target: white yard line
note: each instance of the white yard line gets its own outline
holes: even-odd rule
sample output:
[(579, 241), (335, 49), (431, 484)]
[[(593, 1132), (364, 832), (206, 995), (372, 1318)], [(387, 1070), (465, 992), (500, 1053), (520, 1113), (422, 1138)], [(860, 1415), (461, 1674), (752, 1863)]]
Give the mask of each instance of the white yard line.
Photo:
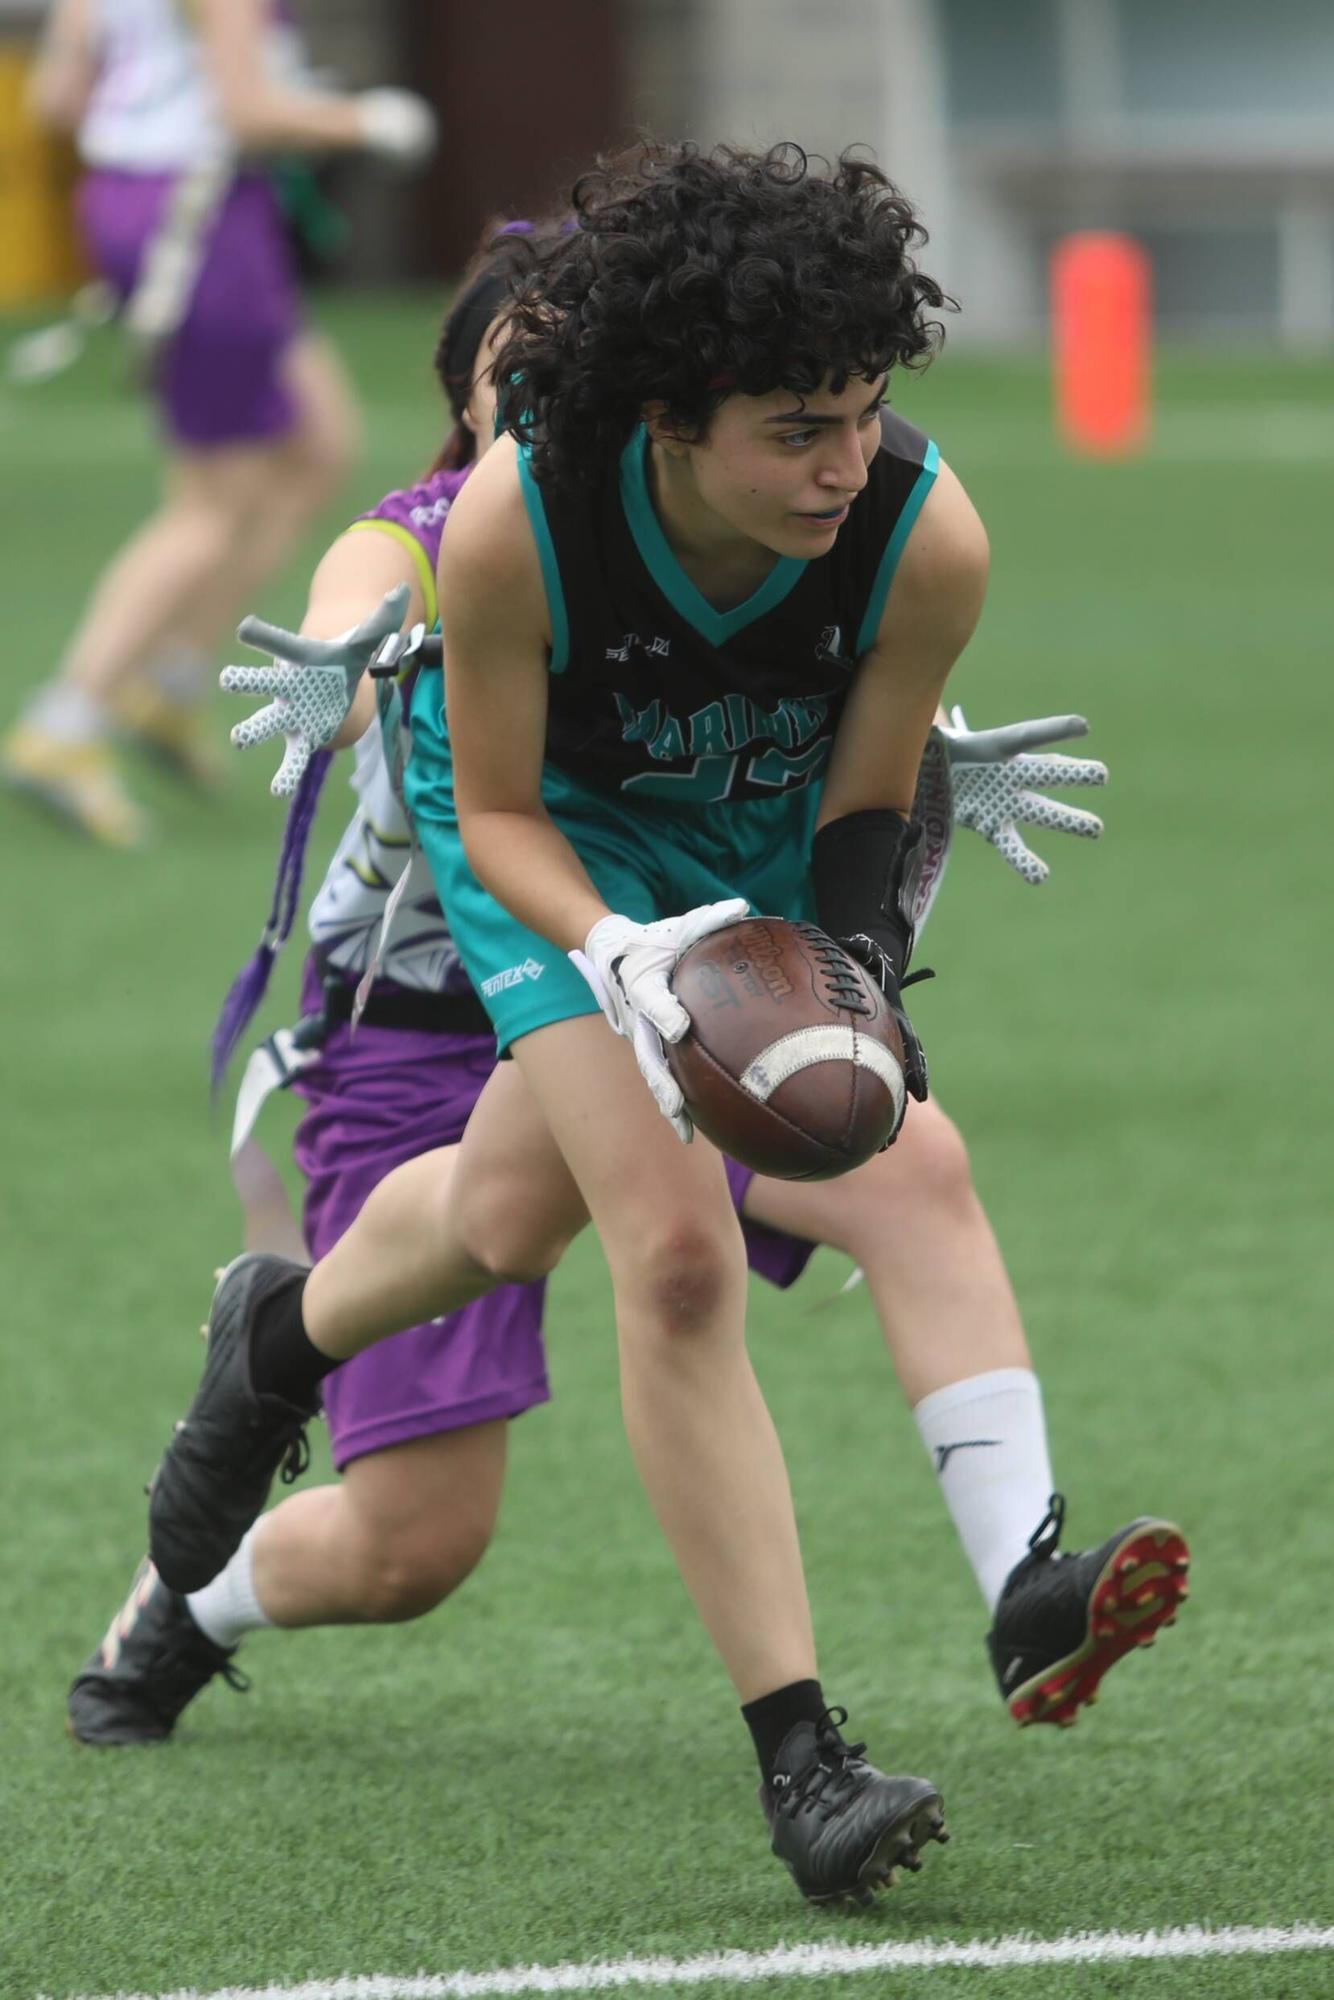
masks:
[(1116, 1963), (1138, 1960), (1192, 1960), (1334, 1950), (1334, 1926), (1299, 1925), (1287, 1928), (1234, 1927), (1212, 1930), (1194, 1926), (1141, 1933), (1079, 1933), (1046, 1940), (1022, 1936), (967, 1942), (932, 1941), (874, 1944), (802, 1944), (758, 1952), (731, 1951), (685, 1959), (639, 1958), (432, 1975), (342, 1977), (287, 1986), (230, 1987), (202, 1995), (197, 1989), (177, 1989), (168, 1994), (99, 1996), (99, 2000), (484, 2000), (488, 1997), (596, 1993), (638, 1988), (677, 1989), (724, 1980), (740, 1985), (780, 1979), (817, 1979), (877, 1972), (962, 1968), (984, 1970), (1047, 1965)]

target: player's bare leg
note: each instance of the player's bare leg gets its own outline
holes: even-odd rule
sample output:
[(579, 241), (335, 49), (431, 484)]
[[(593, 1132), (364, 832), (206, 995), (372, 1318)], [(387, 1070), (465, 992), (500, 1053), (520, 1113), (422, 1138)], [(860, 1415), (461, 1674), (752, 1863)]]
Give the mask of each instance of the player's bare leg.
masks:
[[(568, 1243), (587, 1223), (587, 1209), (516, 1065), (501, 1064), (487, 1081), (469, 1126), (466, 1156), (459, 1145), (440, 1149), (393, 1171), (375, 1188), (350, 1229), (309, 1274), (302, 1305), (304, 1324), (313, 1344), (334, 1360), (347, 1360), (382, 1336), (471, 1302), (504, 1281), (540, 1277), (555, 1266)], [(466, 1236), (453, 1189), (457, 1162), (469, 1181), (469, 1232)]]
[(1072, 1722), (1079, 1708), (1093, 1700), (1106, 1669), (1173, 1620), (1185, 1590), (1188, 1551), (1178, 1528), (1166, 1521), (1144, 1516), (1086, 1555), (1063, 1556), (1057, 1549), (1065, 1502), (1054, 1493), (1041, 1393), (1000, 1249), (973, 1186), (964, 1142), (936, 1103), (914, 1105), (894, 1148), (834, 1183), (802, 1185), (756, 1178), (744, 1208), (756, 1220), (842, 1249), (861, 1265), (894, 1363), (994, 1624), (988, 1643), (999, 1686), (1016, 1721)]
[(255, 601), (268, 579), (280, 569), (314, 516), (334, 498), (361, 449), (359, 414), (347, 375), (330, 343), (317, 334), (304, 334), (289, 344), (281, 372), (297, 416), (292, 431), (267, 448), (268, 471), (239, 524), (229, 558), (203, 579), (181, 616), (110, 698), (118, 727), (169, 770), (198, 789), (215, 789), (223, 777), (220, 762), (205, 733), (204, 710), (216, 690), (219, 651), (232, 637), (240, 609)]
[[(820, 1683), (791, 1495), (781, 1449), (745, 1347), (746, 1256), (719, 1155), (703, 1145), (683, 1148), (645, 1090), (629, 1045), (609, 1042), (600, 1016), (568, 1020), (523, 1037), (514, 1051), (598, 1229), (615, 1292), (624, 1421), (641, 1477), (687, 1586), (741, 1698), (762, 1769), (761, 1794), (775, 1851), (812, 1900), (864, 1899), (902, 1861), (915, 1868), (924, 1841), (944, 1837), (940, 1797), (928, 1780), (888, 1777), (864, 1761), (864, 1745), (845, 1743), (838, 1731), (846, 1712), (827, 1709)], [(465, 1211), (472, 1182), (464, 1167), (474, 1127), (469, 1125), (456, 1183)]]
[(287, 556), (301, 531), (333, 492), (356, 452), (356, 413), (341, 367), (323, 342), (311, 335), (293, 343), (284, 367), (299, 415), (293, 432), (275, 444), (235, 444), (205, 450), (176, 447), (167, 458), (162, 504), (104, 568), (55, 678), (38, 691), (0, 749), (0, 768), (11, 783), (30, 791), (105, 844), (130, 847), (145, 841), (148, 823), (119, 778), (108, 739), (119, 722), (173, 739), (159, 704), (134, 707), (150, 664), (184, 632), (196, 640), (227, 628), (235, 612)]
[[(160, 1466), (152, 1513), (154, 1558), (174, 1588), (205, 1586), (240, 1543), (323, 1371), (359, 1351), (389, 1326), (409, 1324), (480, 1294), (483, 1278), (532, 1276), (559, 1252), (551, 1222), (568, 1196), (568, 1179), (536, 1214), (516, 1214), (512, 1186), (502, 1190), (500, 1168), (526, 1156), (516, 1145), (538, 1115), (551, 1127), (583, 1200), (599, 1227), (616, 1291), (626, 1425), (649, 1493), (690, 1590), (739, 1691), (759, 1755), (774, 1849), (810, 1897), (863, 1897), (901, 1861), (915, 1866), (922, 1842), (944, 1836), (939, 1796), (928, 1780), (886, 1777), (843, 1740), (816, 1677), (813, 1640), (786, 1469), (744, 1346), (745, 1260), (719, 1157), (706, 1147), (683, 1150), (645, 1091), (629, 1048), (610, 1040), (599, 1017), (582, 1017), (524, 1037), (517, 1060), (534, 1102), (525, 1107), (515, 1068), (501, 1069), (478, 1101), (444, 1199), (422, 1224), (430, 1171), (417, 1162), (389, 1177), (314, 1276), (274, 1258), (243, 1258), (221, 1286), (212, 1321), (210, 1367), (186, 1422)], [(448, 1281), (458, 1290), (431, 1299), (430, 1286)]]
[[(549, 1123), (601, 1237), (615, 1293), (625, 1423), (642, 1477), (686, 1582), (744, 1701), (815, 1673), (814, 1647), (791, 1500), (781, 1451), (744, 1347), (745, 1265), (742, 1241), (717, 1154), (704, 1147), (683, 1148), (646, 1092), (629, 1047), (611, 1038), (601, 1017), (588, 1016), (530, 1034), (517, 1045), (515, 1059)], [(459, 1185), (465, 1191), (471, 1128), (461, 1147)]]
[(338, 1483), (294, 1494), (260, 1519), (251, 1535), (253, 1589), (270, 1624), (288, 1629), (331, 1624), (403, 1622), (425, 1615), (452, 1594), (476, 1567), (493, 1536), (505, 1477), (508, 1425), (501, 1420), (420, 1438), (351, 1462)]
[(218, 1676), (239, 1688), (246, 1684), (234, 1665), (236, 1649), (245, 1635), (264, 1628), (403, 1621), (426, 1614), (459, 1587), (480, 1560), (494, 1532), (505, 1472), (507, 1424), (497, 1421), (426, 1437), (352, 1461), (340, 1482), (295, 1493), (257, 1523), (219, 1577), (191, 1597), (169, 1589), (149, 1566), (138, 1572), (125, 1604), (70, 1689), (69, 1728), (82, 1742), (103, 1747), (160, 1742), (171, 1735), (184, 1708)]

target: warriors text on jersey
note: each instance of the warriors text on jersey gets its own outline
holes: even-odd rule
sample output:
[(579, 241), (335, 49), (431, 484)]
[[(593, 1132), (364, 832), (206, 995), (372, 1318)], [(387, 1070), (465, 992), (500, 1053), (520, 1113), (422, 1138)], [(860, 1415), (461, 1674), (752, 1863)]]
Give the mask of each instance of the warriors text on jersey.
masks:
[(598, 789), (688, 805), (771, 797), (807, 785), (823, 771), (857, 660), (874, 640), (900, 554), (935, 477), (938, 449), (902, 418), (883, 411), (880, 442), (863, 489), (829, 553), (813, 559), (779, 558), (758, 591), (737, 608), (719, 613), (704, 599), (674, 556), (654, 510), (647, 482), (648, 436), (638, 428), (612, 474), (587, 494), (539, 487), (522, 452), (520, 478), (543, 569), (553, 636), (546, 756), (557, 768)]

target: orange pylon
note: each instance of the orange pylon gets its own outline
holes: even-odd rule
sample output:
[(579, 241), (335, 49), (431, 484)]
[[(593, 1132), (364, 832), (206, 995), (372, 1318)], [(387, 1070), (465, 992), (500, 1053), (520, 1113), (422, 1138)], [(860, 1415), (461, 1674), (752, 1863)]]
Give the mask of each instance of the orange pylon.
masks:
[(1081, 232), (1060, 240), (1050, 261), (1054, 384), (1058, 428), (1065, 443), (1081, 454), (1103, 457), (1127, 456), (1142, 448), (1150, 432), (1151, 275), (1148, 256), (1140, 245), (1127, 236), (1110, 232)]

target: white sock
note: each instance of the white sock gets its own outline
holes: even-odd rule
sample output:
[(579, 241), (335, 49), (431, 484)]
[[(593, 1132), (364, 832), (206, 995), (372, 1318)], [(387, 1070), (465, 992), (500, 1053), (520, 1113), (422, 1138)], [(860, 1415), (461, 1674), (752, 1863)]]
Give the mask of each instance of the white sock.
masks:
[(207, 1637), (220, 1646), (231, 1650), (247, 1632), (271, 1626), (273, 1622), (260, 1605), (255, 1589), (253, 1573), (253, 1544), (258, 1528), (257, 1524), (249, 1532), (223, 1571), (210, 1583), (187, 1597), (187, 1605), (194, 1620)]
[(1010, 1367), (972, 1377), (928, 1394), (913, 1411), (919, 1432), (936, 1469), (946, 1502), (984, 1598), (993, 1612), (1009, 1572), (1028, 1551), (1028, 1542), (1047, 1511), (1053, 1484), (1040, 1386), (1031, 1370)]
[(104, 708), (80, 689), (57, 680), (48, 683), (37, 691), (27, 708), (25, 718), (27, 722), (47, 735), (71, 744), (95, 741), (107, 735), (110, 727), (109, 716)]

